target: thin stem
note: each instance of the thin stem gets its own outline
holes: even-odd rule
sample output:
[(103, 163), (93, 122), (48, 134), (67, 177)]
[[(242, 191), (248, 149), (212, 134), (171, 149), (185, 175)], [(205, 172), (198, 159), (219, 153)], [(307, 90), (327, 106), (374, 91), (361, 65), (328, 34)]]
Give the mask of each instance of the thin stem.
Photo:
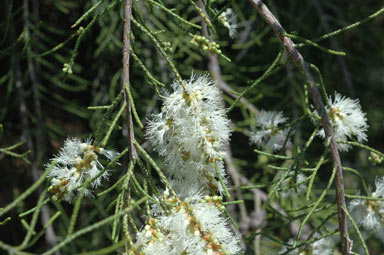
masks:
[(330, 33), (324, 35), (318, 38), (313, 40), (314, 42), (318, 42), (323, 40), (334, 36), (356, 27), (384, 13), (384, 8), (381, 9), (364, 19), (354, 23), (350, 25), (339, 29)]
[(34, 245), (44, 233), (48, 232), (49, 227), (51, 227), (52, 223), (61, 215), (61, 211), (57, 211), (48, 221), (43, 227), (43, 229), (38, 233), (36, 235), (28, 244), (26, 247), (27, 248), (28, 248)]
[(370, 255), (370, 254), (365, 241), (363, 236), (357, 225), (355, 221), (346, 208), (344, 208), (346, 212), (346, 214), (348, 218), (351, 222), (363, 246), (365, 254)]
[(384, 201), (384, 198), (379, 197), (365, 196), (353, 195), (345, 194), (346, 197), (352, 199), (368, 200), (377, 201)]
[(130, 242), (130, 239), (124, 239), (112, 245), (101, 249), (88, 252), (86, 252), (75, 254), (78, 255), (99, 255), (110, 254), (114, 254), (113, 251), (115, 251), (121, 247), (123, 247), (126, 243)]
[(311, 94), (315, 108), (321, 117), (323, 129), (324, 129), (326, 137), (330, 139), (330, 144), (329, 144), (332, 161), (334, 162), (337, 168), (335, 181), (336, 187), (337, 200), (338, 210), (339, 228), (342, 246), (342, 251), (344, 255), (349, 255), (350, 253), (351, 242), (348, 237), (347, 221), (344, 209), (346, 203), (344, 193), (343, 174), (341, 161), (339, 155), (333, 130), (330, 124), (329, 116), (327, 114), (323, 101), (312, 76), (308, 69), (307, 64), (300, 53), (296, 48), (292, 40), (284, 35), (286, 32), (279, 22), (264, 3), (260, 0), (249, 0), (249, 1), (270, 26), (285, 48), (296, 66), (305, 77), (309, 84), (308, 89)]
[(23, 250), (26, 247), (32, 236), (36, 234), (34, 230), (36, 226), (40, 210), (43, 205), (43, 203), (47, 190), (44, 190), (41, 194), (39, 199), (38, 202), (37, 210), (34, 212), (30, 223), (27, 229), (28, 229), (27, 233), (23, 241), (18, 247), (19, 250)]
[(116, 214), (108, 217), (98, 222), (84, 228), (78, 231), (67, 237), (57, 245), (51, 249), (43, 253), (42, 255), (50, 255), (54, 253), (67, 244), (80, 236), (92, 231), (109, 223), (115, 219), (131, 211), (137, 206), (141, 204), (147, 200), (147, 199), (148, 198), (144, 197), (142, 198), (136, 202), (131, 204), (130, 206)]
[(110, 137), (110, 136), (116, 125), (118, 120), (119, 120), (126, 106), (126, 101), (124, 101), (120, 109), (114, 118), (106, 134), (101, 143), (101, 147), (105, 147)]
[(279, 53), (273, 62), (263, 74), (262, 76), (255, 81), (243, 91), (241, 93), (227, 110), (227, 113), (231, 111), (236, 105), (244, 96), (244, 95), (256, 86), (261, 82), (272, 75), (273, 74), (274, 74), (280, 70), (285, 66), (283, 65), (279, 65), (282, 53), (280, 51)]
[(267, 156), (270, 157), (277, 159), (290, 160), (294, 160), (294, 158), (292, 157), (280, 155), (273, 154), (266, 152), (255, 149), (254, 150), (255, 152), (261, 155)]
[[(218, 56), (217, 54), (212, 54), (209, 52), (207, 52), (207, 56), (209, 60), (208, 68), (213, 77), (216, 81), (221, 90), (225, 91), (228, 95), (232, 97), (236, 100), (236, 99), (240, 97), (236, 94), (235, 94), (233, 89), (223, 80), (219, 61)], [(256, 107), (243, 97), (239, 99), (241, 103), (247, 107), (250, 111), (257, 115), (259, 114), (259, 110)], [(208, 30), (207, 24), (205, 23), (204, 19), (201, 19), (202, 29), (201, 31), (203, 36), (209, 38), (210, 42), (211, 41), (213, 40), (211, 35), (209, 35)], [(206, 12), (204, 4), (200, 1), (199, 0), (199, 4), (205, 14), (206, 14)], [(230, 3), (229, 1), (226, 5)], [(224, 9), (221, 10), (224, 11)]]
[(29, 196), (34, 190), (36, 190), (45, 179), (48, 174), (51, 170), (56, 164), (56, 162), (54, 161), (40, 177), (36, 182), (23, 193), (19, 196), (11, 203), (4, 208), (2, 209), (0, 209), (0, 217), (2, 216), (17, 205), (19, 203)]
[(126, 90), (129, 100), (130, 101), (133, 114), (136, 121), (142, 130), (144, 127), (140, 119), (136, 110), (136, 109), (133, 98), (132, 96), (129, 88), (126, 89)]
[(81, 16), (71, 27), (72, 28), (74, 28), (80, 24), (84, 19), (88, 18), (93, 11), (104, 2), (101, 0), (94, 5)]
[(79, 212), (82, 200), (84, 196), (85, 190), (88, 185), (89, 184), (91, 179), (87, 179), (84, 184), (84, 186), (80, 191), (79, 195), (75, 203), (75, 204), (68, 228), (67, 233), (67, 237), (71, 235), (73, 232)]
[(152, 40), (157, 48), (164, 57), (166, 61), (175, 75), (177, 79), (180, 83), (184, 90), (186, 90), (186, 86), (181, 76), (177, 70), (175, 65), (172, 61), (169, 56), (162, 47), (159, 42), (147, 28), (141, 24), (135, 19), (132, 17), (131, 17), (133, 24), (134, 24)]
[(310, 65), (310, 66), (317, 74), (319, 76), (320, 84), (324, 98), (325, 98), (325, 102), (328, 107), (331, 108), (332, 106), (331, 104), (327, 93), (325, 87), (321, 73), (317, 66), (313, 64)]
[(32, 208), (29, 210), (23, 213), (19, 214), (19, 218), (26, 217), (24, 216), (31, 214), (29, 213), (33, 213), (36, 210), (40, 209), (41, 206), (44, 205), (50, 201), (50, 198), (46, 198), (48, 199), (45, 199), (42, 203), (37, 205), (33, 208)]
[(8, 254), (21, 255), (33, 255), (33, 253), (24, 252), (20, 251), (18, 251), (16, 247), (9, 245), (5, 243), (0, 240), (0, 248), (4, 250), (8, 251)]
[(378, 155), (383, 158), (384, 158), (384, 154), (381, 152), (366, 145), (362, 144), (358, 142), (344, 141), (338, 141), (338, 143), (341, 143), (350, 145), (362, 148), (370, 151)]
[(314, 181), (318, 171), (323, 163), (324, 163), (326, 156), (328, 153), (328, 148), (325, 148), (323, 153), (318, 162), (317, 162), (310, 179), (310, 181), (308, 185), (306, 196), (307, 201), (308, 200), (310, 199), (310, 195)]
[(109, 188), (104, 191), (101, 192), (97, 194), (98, 197), (104, 195), (108, 193), (114, 189), (123, 181), (127, 178), (129, 179), (133, 173), (133, 170), (135, 165), (132, 163), (130, 163), (128, 169), (127, 173), (123, 176), (117, 181)]
[(135, 161), (137, 157), (137, 153), (134, 144), (135, 139), (133, 126), (132, 115), (132, 109), (128, 94), (130, 83), (129, 78), (130, 80), (129, 74), (130, 75), (129, 71), (130, 49), (131, 18), (132, 16), (132, 0), (126, 0), (125, 5), (125, 20), (123, 38), (124, 45), (123, 50), (123, 70), (122, 83), (122, 87), (124, 91), (124, 97), (126, 104), (126, 112), (129, 125), (129, 144), (130, 148), (129, 153), (131, 160)]
[(304, 42), (305, 44), (310, 45), (321, 50), (330, 54), (342, 56), (345, 56), (346, 54), (345, 52), (332, 50), (324, 47), (312, 41), (301, 37), (296, 35), (284, 33), (286, 34), (283, 35), (293, 39)]
[(131, 54), (132, 56), (139, 66), (143, 71), (147, 77), (156, 87), (157, 90), (157, 86), (165, 87), (166, 85), (155, 78), (150, 72), (144, 64), (140, 59), (135, 53), (132, 47), (131, 50)]
[(160, 178), (170, 191), (171, 192), (173, 196), (177, 197), (176, 193), (172, 186), (170, 184), (168, 180), (162, 171), (158, 166), (156, 163), (144, 149), (136, 142), (135, 144), (138, 150), (142, 155), (152, 166), (156, 171), (158, 174)]
[[(300, 238), (305, 224), (314, 213), (317, 208), (322, 200), (323, 200), (331, 186), (332, 183), (337, 173), (337, 166), (336, 164), (332, 171), (332, 174), (330, 178), (327, 186), (323, 191), (319, 198), (315, 203), (308, 214), (306, 214), (306, 216), (302, 222), (301, 223), (299, 231), (295, 242), (293, 246), (295, 247), (297, 242)], [(349, 251), (350, 250), (346, 251), (349, 252)]]
[(152, 0), (146, 0), (150, 3), (157, 6), (158, 7), (168, 14), (175, 18), (179, 21), (196, 29), (199, 29), (200, 31), (201, 27), (199, 25), (192, 23), (187, 20), (186, 20), (175, 13), (169, 9), (158, 3)]

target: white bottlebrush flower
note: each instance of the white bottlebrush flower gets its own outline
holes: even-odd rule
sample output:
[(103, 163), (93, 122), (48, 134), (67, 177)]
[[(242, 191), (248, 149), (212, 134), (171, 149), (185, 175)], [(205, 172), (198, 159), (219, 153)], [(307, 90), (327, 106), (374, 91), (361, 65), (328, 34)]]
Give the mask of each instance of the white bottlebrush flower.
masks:
[[(104, 155), (111, 160), (117, 155), (113, 150), (108, 150), (92, 145), (92, 140), (89, 138), (84, 142), (76, 138), (67, 138), (64, 143), (64, 145), (60, 150), (59, 154), (52, 159), (52, 161), (57, 161), (57, 163), (52, 169), (48, 175), (48, 177), (53, 177), (51, 180), (51, 185), (48, 190), (54, 194), (53, 199), (64, 199), (69, 201), (79, 193), (75, 189), (83, 183), (87, 179), (92, 179), (104, 169), (103, 165), (98, 160), (98, 154)], [(91, 185), (94, 188), (100, 185), (102, 179), (108, 179), (108, 173), (106, 170), (102, 175), (92, 182)], [(86, 188), (85, 195), (91, 195), (90, 191)]]
[(150, 140), (160, 155), (164, 156), (167, 167), (168, 174), (172, 177), (185, 180), (190, 183), (199, 182), (199, 186), (207, 187), (207, 185), (218, 185), (216, 172), (219, 171), (224, 179), (224, 170), (221, 162), (225, 152), (225, 147), (228, 143), (230, 134), (229, 121), (226, 116), (221, 100), (221, 96), (219, 90), (214, 82), (210, 80), (208, 76), (202, 76), (196, 77), (192, 75), (191, 79), (187, 81), (183, 81), (185, 85), (185, 91), (179, 82), (175, 81), (172, 85), (174, 92), (162, 97), (163, 105), (160, 113), (152, 117), (148, 122), (146, 130), (146, 135)]
[(219, 20), (223, 25), (225, 27), (228, 29), (229, 35), (232, 39), (236, 35), (238, 26), (236, 22), (237, 22), (237, 16), (235, 12), (230, 8), (227, 8), (225, 11), (220, 14), (218, 18)]
[[(333, 246), (331, 239), (327, 238), (323, 238), (323, 239), (318, 240), (306, 246), (301, 246), (288, 252), (287, 254), (292, 255), (332, 255), (333, 253)], [(279, 254), (284, 254), (290, 249), (294, 242), (292, 238), (288, 241), (289, 246), (283, 246)]]
[(351, 201), (349, 204), (349, 210), (351, 210), (355, 219), (355, 221), (365, 229), (368, 230), (378, 230), (380, 227), (380, 219), (373, 208), (370, 205), (370, 203), (364, 200), (356, 200), (358, 199)]
[(223, 218), (220, 211), (217, 207), (218, 203), (215, 197), (196, 198), (196, 197), (178, 203), (168, 214), (163, 213), (155, 219), (150, 219), (148, 224), (137, 234), (136, 241), (134, 248), (137, 251), (147, 255), (178, 255), (182, 254), (195, 255), (226, 254), (231, 255), (239, 254), (240, 250), (239, 243), (239, 236), (235, 236), (229, 229), (227, 219)]
[[(357, 224), (361, 225), (364, 229), (369, 230), (377, 230), (382, 229), (382, 225), (384, 217), (384, 201), (371, 200), (355, 199), (349, 203), (349, 209), (353, 214), (354, 217)], [(370, 194), (370, 197), (375, 198), (384, 198), (384, 177), (380, 177), (382, 178), (377, 178), (375, 182), (376, 190)]]
[[(367, 120), (364, 112), (362, 112), (360, 104), (358, 99), (354, 100), (343, 96), (336, 92), (334, 98), (335, 99), (329, 98), (331, 106), (332, 108), (326, 107), (327, 112), (330, 118), (330, 121), (334, 131), (336, 142), (349, 140), (353, 137), (356, 137), (357, 141), (362, 142), (367, 141), (367, 137), (366, 132), (368, 128)], [(337, 146), (340, 151), (347, 151), (352, 147), (347, 144), (337, 143)], [(323, 128), (319, 132), (319, 136), (325, 139), (325, 133)], [(318, 115), (315, 111), (315, 115), (319, 116)]]
[(287, 138), (288, 133), (288, 129), (282, 129), (278, 126), (287, 122), (288, 118), (284, 117), (283, 112), (269, 111), (261, 110), (259, 114), (256, 117), (256, 128), (257, 130), (251, 133), (250, 142), (266, 150), (277, 151), (281, 149), (284, 143)]

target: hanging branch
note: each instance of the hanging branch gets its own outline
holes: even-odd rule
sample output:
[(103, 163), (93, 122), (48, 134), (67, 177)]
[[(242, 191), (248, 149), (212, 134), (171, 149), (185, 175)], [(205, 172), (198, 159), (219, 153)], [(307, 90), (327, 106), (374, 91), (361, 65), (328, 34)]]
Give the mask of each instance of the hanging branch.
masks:
[(130, 37), (131, 27), (132, 5), (132, 0), (126, 0), (125, 5), (125, 19), (123, 39), (124, 44), (123, 51), (123, 69), (122, 86), (124, 93), (124, 98), (126, 102), (126, 111), (129, 127), (129, 146), (130, 150), (129, 153), (131, 159), (136, 160), (137, 156), (136, 150), (134, 146), (134, 133), (132, 115), (132, 109), (131, 104), (129, 100), (128, 93), (130, 84), (129, 81), (129, 68), (130, 46)]
[(321, 117), (322, 125), (326, 135), (330, 140), (329, 146), (332, 160), (337, 167), (335, 183), (336, 183), (336, 190), (338, 210), (339, 228), (342, 246), (343, 255), (349, 255), (351, 248), (351, 240), (349, 240), (348, 235), (346, 216), (345, 210), (346, 206), (345, 200), (343, 179), (343, 175), (341, 162), (337, 148), (333, 130), (331, 127), (329, 118), (325, 109), (320, 93), (312, 76), (308, 69), (308, 67), (302, 56), (296, 48), (291, 39), (285, 36), (286, 32), (279, 22), (261, 0), (248, 0), (255, 7), (258, 12), (266, 21), (280, 40), (284, 47), (286, 49), (292, 60), (299, 70), (305, 77), (309, 84), (308, 89), (312, 96), (315, 108)]

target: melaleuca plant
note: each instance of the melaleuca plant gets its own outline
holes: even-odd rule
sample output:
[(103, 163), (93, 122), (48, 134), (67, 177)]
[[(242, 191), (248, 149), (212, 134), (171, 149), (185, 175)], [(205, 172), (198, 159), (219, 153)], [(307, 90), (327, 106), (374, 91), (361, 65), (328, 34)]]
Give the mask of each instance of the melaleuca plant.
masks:
[(3, 173), (0, 188), (0, 249), (7, 254), (45, 254), (198, 255), (283, 254), (320, 255), (378, 254), (384, 247), (384, 193), (383, 160), (381, 137), (383, 113), (381, 107), (382, 64), (379, 37), (384, 36), (381, 24), (384, 11), (378, 2), (358, 7), (355, 2), (305, 1), (144, 0), (140, 1), (25, 1), (4, 1), (0, 21), (0, 60), (5, 63), (0, 78), (0, 155)]
[[(161, 112), (150, 120), (147, 129), (147, 135), (155, 146), (157, 151), (165, 157), (166, 173), (168, 173), (170, 182), (176, 193), (178, 198), (171, 198), (166, 200), (167, 204), (170, 209), (170, 213), (154, 210), (150, 219), (156, 222), (155, 226), (147, 225), (139, 232), (134, 251), (145, 254), (234, 254), (240, 253), (239, 240), (229, 229), (227, 220), (222, 217), (219, 209), (223, 208), (219, 197), (209, 198), (208, 194), (214, 195), (218, 191), (223, 192), (226, 187), (224, 167), (222, 162), (225, 155), (225, 147), (228, 143), (229, 137), (229, 121), (226, 117), (218, 88), (207, 76), (196, 77), (192, 76), (189, 81), (177, 82), (173, 84), (174, 92), (165, 96)], [(200, 197), (205, 194), (204, 200)]]
[(167, 205), (173, 209), (168, 213), (157, 210), (153, 212), (156, 216), (149, 219), (148, 223), (137, 235), (137, 240), (134, 246), (134, 253), (143, 254), (239, 254), (240, 250), (239, 243), (240, 236), (235, 236), (229, 228), (229, 222), (222, 216), (223, 206), (221, 202), (221, 197), (213, 197), (207, 196), (203, 197), (198, 194), (186, 198), (181, 201), (173, 200), (171, 197), (166, 200)]
[(185, 88), (177, 81), (172, 85), (174, 92), (165, 95), (161, 112), (150, 119), (146, 130), (147, 136), (153, 144), (160, 155), (165, 156), (166, 171), (174, 181), (176, 191), (180, 194), (187, 194), (193, 190), (197, 191), (205, 190), (209, 193), (215, 194), (218, 189), (222, 193), (224, 188), (219, 180), (226, 180), (223, 163), (223, 159), (225, 155), (225, 146), (228, 145), (230, 133), (229, 122), (225, 115), (225, 111), (222, 105), (221, 97), (217, 85), (206, 76), (202, 76), (198, 77), (192, 76), (189, 81), (183, 81)]
[[(51, 185), (48, 189), (53, 195), (53, 200), (62, 199), (69, 201), (76, 196), (77, 191), (76, 188), (78, 188), (88, 179), (92, 180), (91, 185), (94, 188), (100, 186), (103, 179), (108, 179), (108, 170), (105, 170), (103, 165), (98, 160), (98, 155), (102, 155), (112, 161), (118, 153), (113, 150), (106, 150), (103, 148), (92, 145), (92, 139), (88, 139), (84, 142), (82, 142), (76, 138), (67, 138), (58, 155), (51, 160), (56, 163), (47, 175), (51, 178)], [(91, 192), (85, 187), (84, 194), (90, 196)]]

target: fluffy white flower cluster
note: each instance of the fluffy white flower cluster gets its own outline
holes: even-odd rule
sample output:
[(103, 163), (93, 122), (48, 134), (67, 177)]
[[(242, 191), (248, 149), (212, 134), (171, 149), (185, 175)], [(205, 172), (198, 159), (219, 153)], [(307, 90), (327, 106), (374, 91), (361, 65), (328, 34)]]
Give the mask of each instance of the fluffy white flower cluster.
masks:
[[(336, 92), (335, 93), (334, 99), (330, 98), (331, 108), (327, 107), (326, 108), (328, 114), (334, 131), (336, 142), (349, 140), (354, 136), (359, 142), (363, 142), (367, 141), (367, 137), (366, 132), (368, 128), (367, 120), (364, 113), (362, 112), (360, 104), (358, 99), (354, 100), (343, 96)], [(341, 143), (337, 143), (338, 150), (343, 151), (348, 151), (351, 147), (350, 145)], [(325, 133), (323, 128), (319, 132), (319, 136), (325, 139)], [(318, 116), (317, 112), (313, 113)]]
[[(83, 183), (87, 179), (92, 179), (104, 169), (103, 165), (98, 160), (98, 154), (103, 155), (111, 160), (116, 156), (116, 152), (112, 150), (108, 150), (92, 145), (92, 140), (88, 139), (84, 142), (76, 138), (67, 138), (58, 155), (53, 158), (52, 161), (57, 161), (57, 163), (52, 169), (48, 175), (48, 177), (53, 177), (51, 180), (51, 185), (48, 190), (53, 194), (53, 199), (63, 199), (69, 201), (78, 194), (76, 188)], [(102, 179), (108, 179), (108, 174), (106, 170), (102, 175), (91, 183), (92, 189), (100, 185)], [(91, 195), (90, 191), (86, 188), (85, 195)]]
[(236, 30), (238, 26), (236, 22), (237, 22), (237, 16), (235, 12), (230, 8), (227, 8), (225, 11), (220, 14), (218, 18), (219, 20), (223, 25), (225, 27), (228, 29), (229, 36), (233, 39), (237, 32), (237, 30)]
[[(357, 223), (367, 230), (378, 230), (383, 228), (382, 224), (384, 217), (384, 201), (356, 199), (355, 199), (349, 203), (349, 209), (353, 214)], [(370, 197), (375, 198), (384, 198), (384, 177), (380, 177), (382, 178), (377, 178), (375, 182), (376, 190), (370, 194)]]
[(170, 199), (166, 202), (179, 205), (173, 207), (171, 213), (167, 214), (163, 213), (155, 219), (151, 219), (141, 232), (138, 233), (135, 245), (136, 251), (143, 254), (170, 255), (178, 255), (182, 254), (195, 255), (201, 255), (238, 254), (241, 248), (238, 246), (239, 236), (234, 236), (229, 229), (227, 220), (221, 217), (221, 212), (218, 208), (222, 207), (220, 197), (211, 197), (207, 196), (203, 198), (196, 196), (193, 198), (187, 199), (182, 202)]
[(229, 140), (230, 133), (229, 122), (225, 115), (225, 111), (222, 105), (220, 93), (215, 84), (206, 76), (195, 77), (193, 75), (189, 81), (184, 81), (185, 85), (185, 91), (177, 80), (172, 85), (174, 92), (163, 97), (163, 106), (161, 112), (153, 117), (148, 123), (146, 131), (147, 136), (150, 140), (160, 155), (164, 156), (168, 174), (174, 179), (175, 183), (182, 183), (181, 190), (175, 187), (176, 191), (181, 192), (186, 189), (190, 191), (194, 187), (209, 189), (210, 193), (215, 193), (217, 189), (222, 190), (220, 183), (216, 179), (218, 171), (223, 179), (225, 174), (222, 159), (224, 155), (224, 149)]
[[(184, 89), (179, 82), (174, 82), (173, 86), (174, 92), (165, 96), (163, 100), (163, 106), (160, 114), (154, 116), (148, 123), (146, 134), (160, 155), (165, 156), (166, 169), (171, 184), (179, 197), (168, 198), (169, 192), (165, 191), (162, 200), (170, 210), (165, 211), (161, 208), (155, 206), (152, 211), (153, 218), (148, 219), (147, 224), (137, 235), (137, 240), (132, 250), (134, 254), (159, 255), (178, 255), (182, 254), (199, 255), (234, 255), (240, 253), (239, 236), (235, 236), (229, 229), (227, 220), (220, 215), (223, 208), (220, 196), (209, 196), (205, 194), (213, 194), (223, 189), (218, 179), (218, 173), (224, 180), (225, 174), (223, 163), (224, 150), (230, 135), (229, 122), (226, 118), (219, 91), (213, 82), (207, 76), (193, 77), (188, 81), (184, 81)], [(203, 199), (202, 194), (206, 195)]]
[[(297, 248), (289, 252), (288, 254), (293, 255), (332, 255), (333, 251), (332, 247), (333, 247), (332, 241), (328, 238), (324, 238), (314, 242), (307, 246)], [(289, 249), (290, 251), (290, 246), (284, 246), (279, 253), (280, 254), (285, 254)], [(288, 243), (291, 245), (293, 244), (293, 240), (291, 238)]]
[(251, 143), (263, 148), (264, 150), (268, 150), (277, 151), (281, 149), (284, 143), (287, 138), (288, 133), (288, 129), (282, 129), (278, 126), (287, 122), (288, 118), (284, 117), (283, 112), (269, 111), (261, 110), (259, 114), (255, 116), (256, 122), (257, 130), (251, 133), (250, 139)]

